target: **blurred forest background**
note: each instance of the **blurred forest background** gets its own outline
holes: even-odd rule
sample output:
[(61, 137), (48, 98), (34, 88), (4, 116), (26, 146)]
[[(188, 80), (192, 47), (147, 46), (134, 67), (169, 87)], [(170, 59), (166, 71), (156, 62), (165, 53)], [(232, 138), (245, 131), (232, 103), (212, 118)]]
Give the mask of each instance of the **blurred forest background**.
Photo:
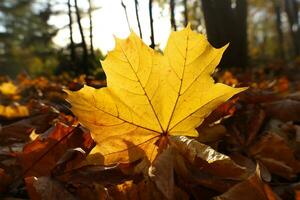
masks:
[[(300, 0), (294, 0), (109, 0), (23, 0), (0, 0), (0, 75), (8, 75), (13, 77), (22, 72), (28, 73), (32, 75), (43, 75), (58, 74), (65, 71), (72, 75), (87, 74), (102, 75), (99, 59), (103, 59), (107, 51), (100, 48), (102, 43), (94, 40), (95, 36), (110, 27), (98, 27), (95, 32), (95, 25), (105, 21), (109, 24), (113, 17), (107, 17), (97, 18), (94, 13), (101, 12), (110, 1), (112, 5), (110, 12), (123, 18), (123, 20), (110, 26), (117, 26), (126, 23), (126, 35), (131, 28), (145, 40), (150, 47), (163, 50), (163, 42), (158, 33), (167, 38), (169, 34), (160, 29), (166, 26), (160, 22), (167, 20), (169, 30), (177, 30), (190, 23), (193, 29), (206, 34), (210, 42), (216, 47), (221, 47), (230, 41), (230, 46), (220, 64), (224, 67), (233, 67), (243, 69), (265, 65), (272, 62), (291, 62), (299, 59), (300, 51)], [(64, 41), (58, 45), (60, 30), (68, 35), (66, 40), (59, 38)]]

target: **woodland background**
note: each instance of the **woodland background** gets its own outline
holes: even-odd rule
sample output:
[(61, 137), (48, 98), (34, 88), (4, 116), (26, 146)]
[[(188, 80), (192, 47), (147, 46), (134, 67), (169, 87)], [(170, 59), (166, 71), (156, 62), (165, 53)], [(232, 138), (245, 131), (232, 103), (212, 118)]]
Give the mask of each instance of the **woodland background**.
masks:
[[(299, 10), (300, 2), (296, 0), (221, 0), (152, 0), (148, 1), (144, 0), (121, 0), (115, 4), (122, 8), (129, 27), (138, 25), (141, 38), (142, 36), (142, 29), (146, 27), (150, 30), (150, 47), (161, 48), (156, 40), (155, 29), (160, 27), (155, 27), (153, 21), (159, 23), (160, 18), (152, 14), (153, 7), (158, 7), (161, 15), (169, 15), (170, 29), (176, 30), (186, 26), (189, 21), (193, 29), (205, 33), (212, 44), (216, 47), (221, 47), (230, 41), (230, 47), (226, 52), (221, 64), (225, 67), (236, 67), (242, 69), (256, 67), (261, 64), (295, 60), (300, 53), (300, 29)], [(101, 76), (101, 65), (98, 58), (103, 59), (105, 55), (100, 50), (95, 48), (93, 37), (97, 32), (93, 31), (93, 12), (103, 8), (91, 0), (52, 0), (48, 1), (40, 0), (1, 0), (0, 5), (0, 74), (6, 74), (14, 76), (21, 72), (26, 72), (33, 75), (50, 74), (66, 71), (71, 74), (76, 75), (83, 73)], [(66, 46), (59, 46), (52, 41), (61, 28), (68, 29), (69, 38)], [(58, 27), (54, 24), (49, 22), (51, 18), (61, 16), (64, 21), (64, 27)], [(148, 3), (148, 13), (138, 11), (140, 3)], [(141, 24), (140, 19), (142, 15), (148, 15), (148, 24)], [(131, 12), (135, 13), (136, 19), (129, 21), (127, 15)], [(80, 40), (74, 42), (74, 32), (79, 32)], [(89, 20), (89, 26), (83, 27), (82, 20)], [(129, 10), (127, 5), (133, 3), (135, 9)], [(82, 2), (89, 6), (81, 8)], [(110, 19), (104, 18), (95, 21), (105, 20), (110, 21)], [(107, 27), (101, 27), (104, 31)]]

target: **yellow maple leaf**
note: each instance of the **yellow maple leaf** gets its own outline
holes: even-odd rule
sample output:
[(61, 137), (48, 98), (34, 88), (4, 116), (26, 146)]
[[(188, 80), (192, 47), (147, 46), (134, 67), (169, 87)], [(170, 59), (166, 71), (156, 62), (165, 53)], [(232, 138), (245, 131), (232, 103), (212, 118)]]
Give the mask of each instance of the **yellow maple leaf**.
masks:
[(219, 62), (227, 46), (217, 49), (211, 46), (204, 35), (193, 32), (189, 26), (181, 31), (171, 33), (163, 55), (149, 48), (133, 31), (126, 40), (116, 39), (116, 47), (107, 56), (102, 65), (107, 77), (107, 87), (98, 89), (87, 86), (76, 92), (67, 91), (68, 95), (67, 99), (72, 105), (71, 109), (83, 125), (90, 129), (92, 136), (97, 143), (90, 155), (92, 162), (106, 164), (121, 162), (131, 162), (145, 156), (151, 161), (154, 160), (159, 150), (160, 139), (173, 135), (197, 136), (198, 134), (195, 128), (201, 124), (206, 116), (210, 114), (216, 107), (234, 95), (247, 88), (233, 88), (223, 84), (215, 83), (211, 76)]

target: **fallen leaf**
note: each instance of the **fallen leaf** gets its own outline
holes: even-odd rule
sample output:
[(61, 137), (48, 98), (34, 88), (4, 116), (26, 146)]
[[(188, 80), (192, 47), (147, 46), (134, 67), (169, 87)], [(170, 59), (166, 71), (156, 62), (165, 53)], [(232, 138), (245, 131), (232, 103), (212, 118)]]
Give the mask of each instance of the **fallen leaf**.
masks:
[(300, 191), (298, 190), (296, 191), (295, 192), (295, 200), (300, 200)]
[(59, 115), (57, 113), (49, 112), (48, 113), (42, 114), (41, 114), (23, 119), (13, 123), (7, 125), (0, 128), (0, 144), (6, 144), (10, 142), (11, 141), (15, 142), (18, 141), (24, 141), (28, 140), (33, 130), (35, 130), (35, 133), (41, 133), (47, 130), (51, 126), (51, 122)]
[(68, 200), (76, 200), (77, 198), (65, 189), (63, 184), (56, 180), (49, 177), (38, 177), (40, 178), (32, 177), (26, 177), (25, 180), (26, 186), (29, 196), (31, 200), (57, 200), (61, 199)]
[[(83, 125), (90, 129), (93, 139), (98, 143), (91, 153), (101, 155), (98, 160), (96, 155), (92, 161), (97, 164), (110, 164), (120, 162), (132, 162), (142, 157), (140, 154), (128, 156), (127, 148), (134, 152), (137, 147), (143, 149), (148, 159), (152, 162), (160, 150), (156, 142), (170, 135), (183, 135), (196, 137), (198, 134), (196, 129), (210, 113), (222, 103), (247, 88), (234, 88), (219, 83), (215, 84), (211, 76), (219, 62), (227, 46), (219, 49), (213, 48), (208, 42), (205, 36), (191, 31), (189, 26), (181, 31), (171, 33), (163, 55), (149, 48), (133, 31), (128, 38), (124, 40), (116, 39), (116, 48), (109, 53), (102, 65), (107, 77), (107, 87), (99, 89), (85, 86), (77, 92), (66, 91), (68, 95), (67, 99), (72, 105), (72, 111)], [(101, 156), (105, 158), (101, 162)]]
[(20, 105), (16, 104), (17, 105), (10, 105), (8, 106), (0, 105), (0, 117), (9, 119), (16, 118), (26, 117), (29, 116), (29, 111), (27, 107), (27, 106)]
[(279, 119), (285, 122), (288, 121), (298, 121), (300, 118), (300, 101), (295, 100), (291, 99), (282, 99), (284, 100), (280, 100), (268, 103), (263, 104), (263, 105), (266, 109), (268, 115), (273, 118)]
[(10, 82), (5, 82), (1, 84), (0, 85), (0, 93), (2, 93), (4, 95), (13, 95), (17, 94), (17, 91), (18, 89), (12, 82), (8, 81)]
[(88, 132), (85, 132), (81, 129), (77, 127), (71, 127), (64, 125), (60, 123), (57, 123), (56, 126), (51, 129), (49, 134), (47, 138), (38, 137), (38, 138), (24, 147), (23, 152), (17, 155), (19, 159), (23, 169), (23, 176), (27, 177), (28, 176), (48, 176), (54, 168), (59, 160), (68, 149), (79, 147), (83, 148), (87, 153), (93, 146), (93, 142)]
[(109, 193), (112, 198), (112, 199), (119, 200), (128, 200), (133, 199), (138, 200), (143, 198), (139, 197), (142, 196), (146, 197), (146, 199), (150, 199), (151, 195), (149, 195), (149, 191), (144, 187), (146, 186), (144, 182), (142, 182), (137, 185), (135, 184), (131, 181), (127, 181), (123, 183), (109, 188)]
[(225, 118), (226, 117), (232, 116), (236, 111), (236, 103), (238, 99), (239, 98), (232, 98), (232, 99), (222, 104), (215, 109), (204, 121), (199, 128), (203, 127), (201, 126), (206, 126), (221, 120)]
[(69, 171), (77, 167), (77, 164), (84, 160), (86, 156), (86, 152), (81, 148), (77, 147), (77, 148), (68, 149), (61, 157), (57, 162), (55, 167), (52, 171), (52, 175), (55, 176), (57, 176), (64, 173), (64, 172)]
[(259, 171), (257, 171), (257, 172), (246, 180), (236, 185), (230, 189), (230, 190), (223, 194), (219, 196), (214, 198), (216, 200), (280, 200), (280, 198), (274, 193), (269, 185), (262, 180), (260, 176)]
[(13, 180), (12, 177), (10, 177), (7, 173), (6, 175), (5, 169), (4, 171), (1, 167), (0, 169), (0, 181), (1, 179), (0, 184), (0, 194), (2, 193), (4, 194), (7, 189), (8, 189), (9, 185)]
[(228, 135), (229, 137), (225, 138), (230, 142), (235, 143), (235, 147), (241, 150), (244, 149), (249, 146), (255, 141), (261, 130), (266, 120), (266, 115), (265, 111), (255, 105), (246, 105), (246, 109), (243, 109), (237, 112), (236, 115), (227, 120), (225, 123), (227, 125)]
[(275, 86), (275, 90), (280, 93), (288, 92), (290, 87), (290, 83), (287, 77), (283, 76), (284, 77), (280, 77), (278, 80), (278, 81)]
[(284, 178), (290, 179), (295, 178), (300, 171), (300, 161), (296, 159), (294, 154), (294, 150), (288, 146), (284, 139), (277, 135), (272, 133), (269, 133), (263, 137), (253, 145), (249, 148), (249, 154), (262, 163), (270, 172), (278, 175)]
[(227, 156), (214, 150), (214, 149), (207, 145), (203, 144), (199, 142), (194, 139), (190, 139), (184, 136), (171, 136), (170, 141), (171, 145), (175, 146), (182, 155), (186, 159), (191, 163), (201, 168), (202, 171), (205, 171), (214, 175), (225, 178), (235, 180), (241, 180), (248, 176), (248, 172), (246, 168), (238, 165), (232, 160)]
[(149, 168), (148, 174), (150, 178), (155, 184), (162, 194), (168, 199), (174, 199), (174, 189), (175, 185), (174, 180), (174, 166), (173, 162), (174, 156), (174, 152), (173, 148), (167, 148), (159, 155), (157, 157), (150, 167)]
[(122, 168), (118, 165), (108, 167), (97, 165), (87, 165), (79, 168), (73, 169), (55, 177), (64, 182), (65, 182), (77, 185), (81, 184), (86, 185), (84, 184), (97, 183), (103, 185), (103, 186), (120, 184), (125, 181), (136, 179), (141, 179), (140, 175), (139, 174), (133, 175), (128, 175), (123, 172)]
[(198, 128), (197, 129), (198, 133), (199, 131), (199, 135), (197, 139), (197, 140), (202, 143), (209, 143), (218, 141), (223, 137), (224, 137), (226, 133), (226, 129), (223, 125), (219, 124), (216, 124), (218, 125), (204, 127)]
[(225, 71), (220, 79), (220, 81), (228, 85), (233, 85), (233, 86), (238, 84), (238, 81), (233, 75), (230, 71)]
[[(137, 183), (132, 182), (134, 181), (127, 181), (121, 184), (111, 187), (108, 188), (109, 194), (112, 199), (119, 200), (132, 200), (130, 199), (139, 200), (161, 200), (165, 199), (163, 195), (156, 189), (155, 184), (148, 180)], [(182, 198), (185, 199), (187, 198)]]

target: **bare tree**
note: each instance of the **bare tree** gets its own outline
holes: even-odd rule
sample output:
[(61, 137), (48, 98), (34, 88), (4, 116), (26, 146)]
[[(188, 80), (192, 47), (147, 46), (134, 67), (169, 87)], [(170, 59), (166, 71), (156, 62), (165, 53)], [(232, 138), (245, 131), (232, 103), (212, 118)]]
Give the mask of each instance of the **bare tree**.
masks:
[(94, 53), (93, 38), (93, 28), (92, 13), (92, 5), (91, 0), (88, 0), (89, 6), (88, 14), (89, 16), (89, 24), (90, 22), (89, 26), (90, 32), (89, 30), (90, 34), (90, 49), (91, 55), (94, 59), (95, 57)]
[(245, 67), (247, 63), (247, 4), (247, 0), (239, 0), (234, 3), (230, 0), (201, 0), (202, 5), (202, 9), (204, 16), (207, 35), (210, 42), (213, 46), (218, 47), (224, 46), (225, 44), (230, 43), (229, 47), (226, 51), (222, 59), (221, 65), (226, 66)]
[(138, 25), (140, 38), (142, 39), (142, 34), (140, 22), (139, 18), (138, 7), (138, 0), (134, 0), (135, 4), (135, 9), (136, 17)]
[[(81, 18), (79, 9), (78, 5), (77, 0), (74, 0), (75, 4), (75, 8), (76, 12), (77, 22), (79, 29), (82, 41), (83, 55), (82, 60), (83, 58), (83, 65), (86, 66), (87, 66), (88, 56), (88, 52), (86, 43), (83, 30), (81, 22)], [(84, 71), (87, 73), (88, 71), (86, 67), (84, 67)]]
[(151, 33), (151, 37), (150, 35), (151, 42), (150, 46), (153, 50), (155, 47), (155, 43), (154, 34), (153, 21), (152, 6), (153, 8), (152, 4), (153, 6), (153, 0), (149, 0), (149, 7), (148, 5), (149, 11), (150, 25)]
[(68, 6), (68, 12), (69, 22), (68, 27), (69, 25), (70, 39), (70, 54), (71, 60), (73, 60), (74, 61), (76, 57), (75, 51), (75, 47), (73, 37), (73, 31), (72, 29), (73, 25), (72, 27), (73, 22), (72, 15), (72, 10), (71, 3), (70, 1), (72, 0), (68, 0), (67, 4)]
[(175, 2), (174, 0), (170, 0), (170, 18), (171, 26), (174, 31), (178, 30), (177, 29), (175, 18)]
[(127, 22), (128, 28), (130, 31), (130, 25), (128, 17), (127, 9), (125, 4), (124, 4), (123, 0), (121, 0), (121, 4), (124, 10)]

